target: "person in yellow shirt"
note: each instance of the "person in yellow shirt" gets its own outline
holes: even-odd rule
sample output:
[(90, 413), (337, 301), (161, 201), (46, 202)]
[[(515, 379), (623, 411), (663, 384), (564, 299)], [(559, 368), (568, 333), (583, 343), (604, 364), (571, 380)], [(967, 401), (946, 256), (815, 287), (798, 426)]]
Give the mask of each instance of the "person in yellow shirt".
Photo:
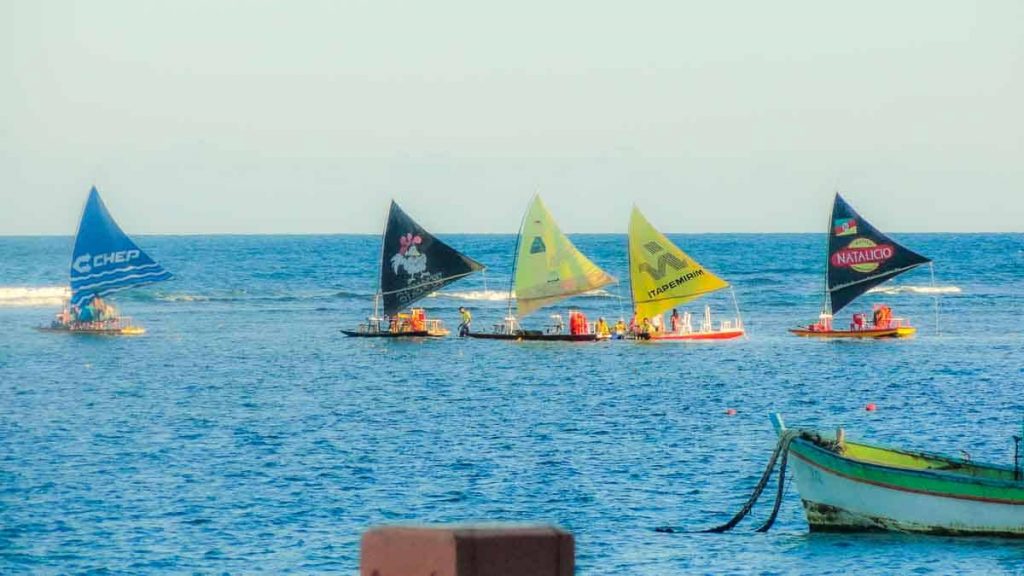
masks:
[(616, 323), (614, 327), (614, 331), (615, 337), (620, 339), (625, 337), (627, 330), (627, 326), (624, 319), (620, 318)]
[(599, 317), (599, 318), (595, 326), (595, 334), (600, 338), (606, 338), (610, 337), (610, 331), (609, 327), (607, 323), (603, 317)]
[(461, 319), (461, 322), (458, 327), (458, 333), (460, 337), (466, 337), (470, 332), (470, 327), (472, 320), (472, 315), (470, 311), (464, 307), (459, 306), (459, 310)]

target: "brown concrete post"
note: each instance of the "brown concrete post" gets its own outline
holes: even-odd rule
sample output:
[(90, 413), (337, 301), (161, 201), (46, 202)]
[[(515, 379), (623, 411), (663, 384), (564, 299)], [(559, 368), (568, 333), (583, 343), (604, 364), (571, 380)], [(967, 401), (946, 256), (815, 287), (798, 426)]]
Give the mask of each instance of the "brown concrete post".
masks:
[(574, 572), (574, 540), (571, 534), (555, 527), (545, 526), (497, 525), (419, 526), (389, 526), (373, 528), (364, 533), (361, 544), (360, 576), (572, 576)]

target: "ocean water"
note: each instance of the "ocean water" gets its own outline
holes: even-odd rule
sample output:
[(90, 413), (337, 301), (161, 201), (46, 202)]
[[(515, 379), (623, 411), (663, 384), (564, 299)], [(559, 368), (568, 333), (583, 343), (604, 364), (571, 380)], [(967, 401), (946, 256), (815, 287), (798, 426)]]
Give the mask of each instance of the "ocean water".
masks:
[[(767, 413), (781, 411), (790, 424), (845, 428), (851, 438), (949, 453), (969, 452), (975, 460), (1011, 463), (1024, 412), (1024, 235), (900, 235), (900, 239), (936, 261), (934, 285), (927, 267), (906, 274), (850, 308), (885, 302), (920, 327), (918, 338), (896, 342), (819, 342), (790, 337), (785, 328), (814, 320), (820, 305), (824, 251), (822, 235), (673, 235), (693, 257), (732, 282), (749, 331), (746, 340), (713, 344), (608, 342), (595, 344), (510, 343), (455, 339), (397, 342), (345, 338), (337, 331), (366, 317), (375, 287), (379, 239), (371, 236), (240, 236), (140, 237), (140, 244), (177, 276), (170, 282), (117, 296), (119, 307), (149, 329), (139, 338), (73, 337), (32, 331), (57, 310), (66, 280), (71, 238), (0, 238), (0, 573), (357, 573), (359, 534), (380, 523), (499, 521), (556, 523), (576, 534), (578, 574), (791, 573), (839, 574), (1024, 573), (1024, 548), (1020, 542), (883, 535), (810, 535), (793, 485), (789, 485), (778, 523), (767, 535), (751, 532), (772, 505), (767, 493), (751, 519), (729, 534), (658, 534), (656, 526), (699, 529), (723, 522), (743, 505), (775, 444)], [(503, 315), (514, 236), (444, 236), (491, 269), (423, 301), (430, 315), (456, 325), (458, 305), (471, 307), (478, 331)], [(624, 237), (582, 234), (573, 240), (600, 265), (625, 280)], [(629, 308), (625, 283), (572, 301), (590, 315), (616, 318)], [(726, 294), (707, 299), (718, 317), (732, 311)], [(543, 312), (525, 323), (543, 325)]]

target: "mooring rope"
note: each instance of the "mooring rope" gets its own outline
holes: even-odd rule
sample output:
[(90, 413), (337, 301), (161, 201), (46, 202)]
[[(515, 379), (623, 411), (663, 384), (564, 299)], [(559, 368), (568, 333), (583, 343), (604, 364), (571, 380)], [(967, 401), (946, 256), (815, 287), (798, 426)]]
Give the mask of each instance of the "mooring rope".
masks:
[(769, 517), (761, 526), (756, 529), (757, 532), (767, 532), (775, 522), (779, 513), (784, 495), (785, 489), (786, 472), (789, 452), (787, 443), (786, 447), (783, 451), (777, 483), (777, 491), (775, 500), (772, 511)]
[[(788, 459), (788, 450), (791, 443), (802, 433), (798, 430), (787, 430), (780, 436), (767, 465), (752, 493), (740, 511), (724, 524), (708, 529), (692, 531), (698, 533), (721, 533), (731, 530), (749, 514), (768, 484), (781, 453), (782, 459), (775, 502), (770, 518), (757, 531), (765, 533), (771, 526), (777, 517), (784, 492), (784, 486), (786, 466)], [(657, 527), (655, 531), (667, 533), (688, 532), (670, 527)]]

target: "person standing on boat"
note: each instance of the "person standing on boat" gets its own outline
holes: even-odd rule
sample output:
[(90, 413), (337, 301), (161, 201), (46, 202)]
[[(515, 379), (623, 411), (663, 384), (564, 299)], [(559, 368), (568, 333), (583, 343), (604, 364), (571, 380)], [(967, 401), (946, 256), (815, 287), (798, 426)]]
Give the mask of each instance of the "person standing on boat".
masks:
[(461, 322), (458, 327), (458, 333), (461, 338), (469, 335), (472, 318), (470, 311), (464, 307), (460, 306), (459, 309), (461, 320)]
[(681, 332), (682, 321), (677, 311), (677, 309), (673, 309), (670, 317), (670, 321), (671, 329), (672, 333), (677, 334)]
[(603, 338), (610, 337), (610, 331), (609, 327), (607, 323), (603, 317), (599, 317), (599, 318), (595, 326), (595, 333), (598, 337)]

